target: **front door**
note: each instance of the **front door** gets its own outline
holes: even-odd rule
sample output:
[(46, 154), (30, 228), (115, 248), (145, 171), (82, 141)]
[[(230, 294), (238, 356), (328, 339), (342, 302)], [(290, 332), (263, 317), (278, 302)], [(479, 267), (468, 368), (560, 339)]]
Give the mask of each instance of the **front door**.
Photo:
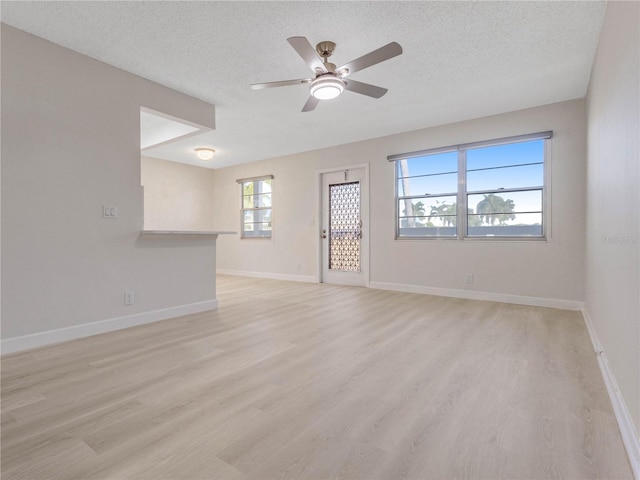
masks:
[(322, 282), (338, 284), (368, 286), (368, 190), (366, 180), (366, 171), (363, 167), (322, 174), (322, 183)]

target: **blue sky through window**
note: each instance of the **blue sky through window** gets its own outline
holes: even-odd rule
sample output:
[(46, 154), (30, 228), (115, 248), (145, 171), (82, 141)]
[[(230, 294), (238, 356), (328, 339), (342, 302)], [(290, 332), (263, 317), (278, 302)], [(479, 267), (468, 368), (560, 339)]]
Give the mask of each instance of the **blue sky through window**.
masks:
[[(513, 212), (542, 212), (542, 198), (541, 191), (518, 192), (505, 192), (501, 194), (498, 190), (537, 187), (542, 187), (544, 183), (544, 139), (485, 147), (466, 149), (467, 177), (468, 207), (475, 211), (478, 203), (485, 196), (481, 194), (473, 195), (473, 192), (492, 190), (505, 199), (511, 199), (515, 205)], [(412, 158), (397, 162), (398, 196), (416, 196), (450, 194), (456, 194), (458, 188), (457, 176), (458, 150)], [(426, 197), (423, 201), (426, 207), (432, 199)], [(539, 223), (541, 215), (535, 214), (535, 223)], [(518, 215), (522, 220), (525, 216)]]
[(533, 141), (514, 143), (489, 147), (476, 148), (467, 150), (467, 170), (471, 170), (485, 168), (519, 164), (542, 162), (544, 157), (544, 140), (535, 140)]

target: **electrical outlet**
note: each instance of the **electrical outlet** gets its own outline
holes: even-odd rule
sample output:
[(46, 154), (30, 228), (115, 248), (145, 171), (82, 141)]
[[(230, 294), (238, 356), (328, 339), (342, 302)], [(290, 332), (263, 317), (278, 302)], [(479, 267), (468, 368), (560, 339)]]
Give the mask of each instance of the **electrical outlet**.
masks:
[(133, 305), (135, 301), (134, 294), (134, 292), (132, 291), (128, 291), (124, 293), (124, 305), (127, 306)]
[(472, 284), (473, 282), (473, 273), (466, 273), (465, 276), (465, 280), (464, 280), (466, 284)]
[(103, 217), (106, 218), (112, 219), (116, 219), (118, 215), (117, 208), (112, 206), (103, 205)]

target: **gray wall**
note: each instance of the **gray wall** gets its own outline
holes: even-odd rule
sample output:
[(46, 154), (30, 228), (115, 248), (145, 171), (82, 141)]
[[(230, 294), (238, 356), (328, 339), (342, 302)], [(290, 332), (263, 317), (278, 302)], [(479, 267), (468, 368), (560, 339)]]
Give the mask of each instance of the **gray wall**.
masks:
[[(257, 273), (313, 279), (318, 276), (319, 238), (319, 206), (318, 171), (356, 164), (368, 164), (370, 172), (370, 268), (372, 285), (380, 287), (408, 286), (447, 290), (467, 289), (483, 292), (581, 302), (584, 297), (584, 212), (586, 145), (585, 106), (583, 100), (571, 101), (411, 132), (223, 169), (216, 170), (214, 196), (218, 208), (216, 222), (226, 228), (239, 228), (240, 189), (234, 181), (238, 178), (268, 174), (276, 175), (273, 185), (273, 240), (241, 240), (238, 236), (219, 239), (220, 257), (218, 268), (243, 273)], [(551, 147), (551, 225), (548, 241), (503, 241), (395, 240), (394, 165), (386, 160), (386, 155), (548, 130), (554, 131)], [(465, 272), (474, 273), (474, 285), (464, 285)]]
[(640, 76), (639, 72), (640, 46), (640, 2), (608, 2), (599, 46), (594, 65), (587, 99), (588, 105), (587, 221), (586, 238), (586, 308), (604, 350), (609, 366), (635, 424), (636, 432), (640, 432), (640, 180), (640, 143)]
[(144, 190), (144, 230), (210, 231), (215, 229), (214, 223), (215, 207), (212, 188), (215, 170), (154, 158), (142, 156), (141, 161), (141, 179)]
[[(143, 196), (140, 180), (139, 107), (144, 106), (204, 125), (212, 124), (214, 111), (212, 106), (50, 43), (2, 24), (2, 305), (2, 335), (3, 339), (215, 299), (214, 246), (210, 240), (142, 238)], [(102, 205), (118, 206), (117, 220), (102, 218)], [(124, 290), (134, 290), (136, 305), (124, 307)]]

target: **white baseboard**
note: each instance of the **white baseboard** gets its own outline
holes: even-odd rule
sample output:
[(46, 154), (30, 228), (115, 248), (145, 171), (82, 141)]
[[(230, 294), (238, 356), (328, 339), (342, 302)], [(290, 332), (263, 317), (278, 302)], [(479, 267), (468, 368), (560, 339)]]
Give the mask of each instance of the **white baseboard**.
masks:
[[(441, 296), (508, 303), (579, 311), (583, 309), (585, 302), (578, 301), (526, 296), (467, 290), (449, 289), (416, 285), (370, 281), (368, 288)], [(313, 276), (308, 276), (276, 273), (244, 271), (229, 269), (217, 269), (216, 273), (223, 275), (228, 275), (303, 282), (310, 283), (317, 283), (318, 279)]]
[(636, 480), (640, 480), (640, 438), (636, 430), (632, 419), (613, 374), (610, 370), (606, 354), (599, 339), (590, 315), (585, 306), (582, 310), (584, 319), (598, 362), (620, 431), (634, 476)]
[(186, 315), (216, 309), (219, 303), (216, 299), (205, 301), (125, 316), (36, 333), (22, 336), (3, 339), (0, 343), (0, 350), (2, 354), (6, 354), (47, 345), (108, 332)]
[(291, 274), (286, 274), (263, 272), (242, 271), (230, 269), (217, 269), (216, 274), (248, 277), (290, 281), (294, 281), (308, 283), (317, 283), (318, 279), (314, 276), (297, 275)]
[(440, 296), (507, 303), (571, 310), (582, 310), (584, 302), (578, 301), (526, 296), (479, 291), (439, 288), (415, 285), (379, 282), (370, 282), (370, 288), (403, 292), (410, 293), (417, 293)]

